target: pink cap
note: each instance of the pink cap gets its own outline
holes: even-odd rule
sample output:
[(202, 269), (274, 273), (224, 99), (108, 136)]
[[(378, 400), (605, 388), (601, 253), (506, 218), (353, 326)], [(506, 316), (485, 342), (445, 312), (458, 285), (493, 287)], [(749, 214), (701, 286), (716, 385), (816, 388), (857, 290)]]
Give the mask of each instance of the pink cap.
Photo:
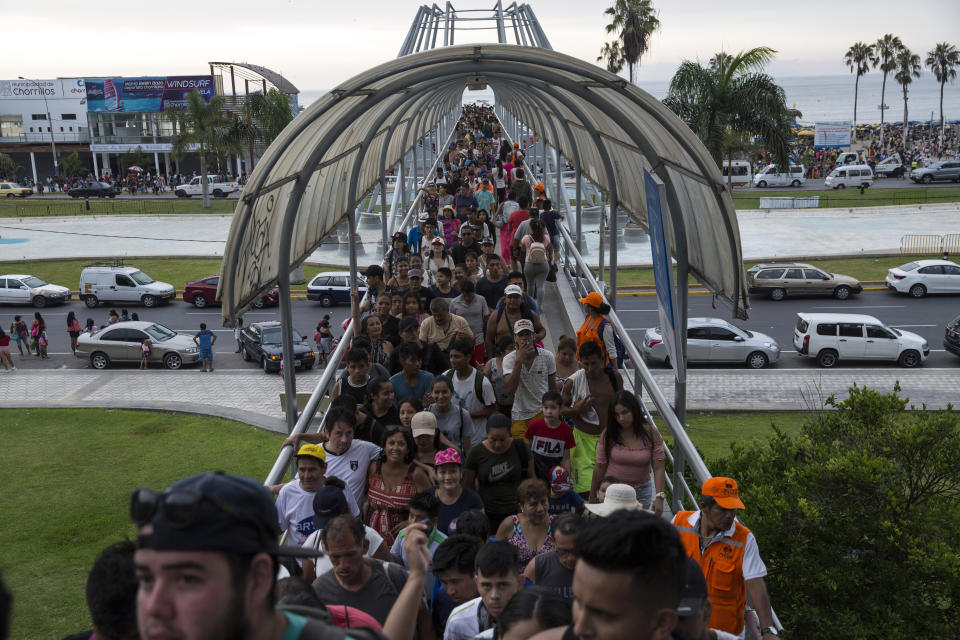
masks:
[(455, 448), (448, 448), (435, 453), (434, 466), (438, 467), (444, 464), (448, 464), (453, 463), (453, 464), (462, 465), (462, 459), (460, 454)]

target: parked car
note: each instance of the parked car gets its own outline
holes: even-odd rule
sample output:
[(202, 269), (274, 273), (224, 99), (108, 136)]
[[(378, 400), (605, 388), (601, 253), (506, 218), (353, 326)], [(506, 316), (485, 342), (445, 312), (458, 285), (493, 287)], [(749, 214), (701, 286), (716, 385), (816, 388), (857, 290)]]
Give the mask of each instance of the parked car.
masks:
[(115, 198), (120, 192), (119, 188), (114, 187), (107, 183), (101, 182), (91, 182), (79, 187), (68, 190), (68, 196), (75, 198), (89, 198), (93, 197), (104, 198), (104, 197)]
[(885, 281), (888, 288), (900, 293), (906, 293), (915, 298), (923, 297), (929, 293), (960, 293), (960, 265), (947, 260), (917, 260), (889, 270)]
[(912, 170), (909, 175), (910, 179), (916, 183), (928, 184), (934, 181), (947, 181), (960, 182), (960, 161), (956, 160), (950, 160), (946, 161), (938, 161), (926, 167), (918, 168)]
[(790, 295), (830, 295), (841, 300), (849, 298), (851, 294), (858, 294), (862, 292), (862, 284), (856, 279), (842, 274), (832, 274), (805, 263), (766, 263), (753, 266), (746, 273), (750, 293), (768, 295), (772, 300), (779, 301)]
[(84, 268), (81, 273), (79, 285), (79, 295), (88, 308), (95, 308), (100, 302), (133, 304), (138, 302), (149, 308), (168, 303), (175, 298), (176, 292), (173, 286), (168, 283), (155, 281), (136, 267), (104, 264), (93, 264)]
[(778, 172), (776, 165), (771, 164), (764, 167), (753, 176), (753, 187), (762, 188), (769, 186), (788, 186), (796, 188), (802, 186), (805, 182), (805, 166), (790, 164), (789, 173)]
[(28, 187), (24, 187), (18, 184), (10, 182), (0, 182), (0, 196), (4, 196), (7, 198), (19, 197), (23, 198), (33, 194), (33, 189)]
[(188, 364), (195, 364), (199, 358), (198, 349), (191, 334), (179, 333), (161, 324), (145, 321), (125, 321), (104, 328), (93, 334), (81, 334), (78, 340), (78, 348), (75, 353), (76, 357), (89, 360), (91, 367), (98, 369), (106, 369), (113, 362), (140, 362), (143, 341), (150, 338), (151, 348), (147, 363), (159, 363), (168, 369), (179, 369)]
[(19, 274), (0, 275), (0, 303), (7, 304), (31, 304), (38, 308), (43, 308), (50, 304), (63, 303), (71, 300), (71, 291), (66, 287), (48, 283), (41, 279), (31, 275)]
[[(216, 297), (219, 280), (219, 275), (214, 275), (186, 283), (183, 292), (183, 301), (189, 304), (193, 304), (196, 308), (203, 308), (212, 304), (220, 304), (220, 300)], [(252, 305), (257, 309), (276, 305), (279, 300), (279, 288), (275, 286)]]
[(841, 166), (834, 169), (829, 173), (825, 180), (825, 187), (834, 189), (857, 188), (869, 188), (873, 183), (874, 175), (870, 166), (865, 164), (854, 164)]
[[(231, 182), (221, 181), (215, 175), (208, 175), (208, 194), (217, 198), (225, 198), (229, 194), (241, 189), (236, 181)], [(194, 195), (198, 196), (202, 196), (202, 178), (198, 175), (187, 183), (177, 186), (175, 190), (175, 195), (180, 198), (189, 198)]]
[(916, 367), (925, 361), (930, 352), (927, 341), (916, 333), (888, 327), (875, 317), (855, 314), (798, 313), (793, 341), (799, 355), (815, 358), (818, 365), (825, 368), (833, 367), (842, 360), (890, 360), (908, 368)]
[[(307, 296), (308, 300), (320, 301), (322, 307), (330, 307), (336, 304), (350, 304), (350, 271), (334, 271), (332, 272), (323, 272), (316, 275), (307, 285)], [(366, 282), (364, 277), (358, 274), (357, 278), (360, 298), (366, 293)]]
[[(687, 360), (691, 363), (744, 363), (748, 368), (761, 369), (779, 360), (780, 348), (776, 341), (767, 335), (742, 329), (722, 319), (701, 317), (688, 319), (687, 340)], [(669, 357), (661, 334), (658, 329), (650, 328), (645, 333), (641, 346), (641, 352), (646, 362), (669, 365)]]
[(943, 345), (946, 350), (947, 351), (955, 355), (960, 356), (960, 315), (948, 323), (945, 328), (945, 335)]
[[(259, 361), (264, 371), (269, 373), (279, 371), (282, 357), (281, 334), (281, 324), (275, 321), (251, 323), (240, 332), (241, 342), (241, 356), (244, 361)], [(316, 359), (315, 346), (295, 330), (293, 336), (295, 361), (294, 366), (298, 368), (311, 369)]]

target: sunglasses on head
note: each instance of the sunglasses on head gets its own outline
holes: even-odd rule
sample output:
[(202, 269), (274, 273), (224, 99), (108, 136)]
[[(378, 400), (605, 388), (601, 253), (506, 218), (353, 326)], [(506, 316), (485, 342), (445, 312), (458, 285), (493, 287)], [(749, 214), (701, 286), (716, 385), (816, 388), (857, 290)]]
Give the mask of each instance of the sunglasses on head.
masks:
[(196, 519), (201, 503), (206, 502), (212, 504), (222, 512), (248, 520), (253, 519), (236, 511), (228, 504), (191, 491), (179, 490), (160, 492), (145, 488), (138, 488), (131, 494), (130, 515), (134, 523), (141, 526), (151, 522), (162, 504), (165, 518), (174, 526), (180, 528), (186, 527), (193, 523)]

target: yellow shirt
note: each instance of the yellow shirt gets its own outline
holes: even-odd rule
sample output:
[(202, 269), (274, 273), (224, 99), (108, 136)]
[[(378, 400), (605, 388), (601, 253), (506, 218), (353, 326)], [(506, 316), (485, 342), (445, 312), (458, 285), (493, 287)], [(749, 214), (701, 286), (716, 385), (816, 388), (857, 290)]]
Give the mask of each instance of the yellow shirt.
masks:
[(436, 344), (442, 349), (447, 349), (454, 336), (459, 333), (461, 338), (468, 338), (473, 343), (473, 334), (466, 319), (461, 316), (454, 314), (449, 314), (450, 319), (446, 327), (441, 328), (432, 316), (425, 318), (420, 326), (419, 339), (426, 342), (431, 342)]

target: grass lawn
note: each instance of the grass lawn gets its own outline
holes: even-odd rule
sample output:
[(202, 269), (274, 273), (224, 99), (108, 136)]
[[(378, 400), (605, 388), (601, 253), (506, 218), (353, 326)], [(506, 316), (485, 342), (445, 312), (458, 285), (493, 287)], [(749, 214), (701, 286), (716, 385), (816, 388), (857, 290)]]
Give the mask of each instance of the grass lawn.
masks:
[(90, 199), (88, 211), (83, 199), (48, 198), (32, 196), (24, 199), (0, 199), (0, 218), (55, 216), (101, 215), (159, 215), (182, 214), (232, 214), (237, 204), (236, 199), (219, 199), (211, 198), (211, 207), (205, 211), (202, 207), (202, 199), (198, 197), (186, 199)]
[[(805, 412), (752, 412), (736, 413), (714, 412), (687, 412), (687, 432), (694, 444), (701, 452), (709, 467), (710, 461), (728, 456), (730, 452), (730, 445), (735, 442), (742, 442), (766, 437), (772, 434), (772, 424), (776, 424), (781, 430), (791, 435), (799, 434), (802, 423), (810, 416)], [(664, 440), (672, 447), (672, 437), (667, 433)]]
[[(204, 258), (185, 258), (173, 259), (156, 258), (148, 259), (127, 260), (127, 264), (135, 266), (142, 270), (155, 280), (171, 283), (180, 291), (187, 282), (219, 273), (221, 260)], [(57, 261), (41, 261), (29, 263), (17, 262), (0, 262), (0, 273), (27, 273), (53, 283), (68, 287), (75, 290), (78, 285), (81, 271), (87, 265), (98, 260), (92, 258)], [(303, 268), (308, 281), (318, 272), (328, 270), (345, 270), (345, 267), (307, 266)], [(305, 285), (294, 285), (293, 289), (305, 289)]]
[(862, 196), (858, 189), (830, 190), (791, 190), (743, 191), (735, 188), (733, 196), (736, 209), (756, 209), (760, 207), (759, 200), (763, 197), (803, 197), (820, 196), (819, 208), (846, 208), (881, 206), (927, 204), (960, 201), (960, 188), (953, 187), (935, 188), (904, 188), (875, 189), (869, 187)]
[(228, 420), (168, 413), (91, 409), (50, 409), (22, 410), (0, 409), (0, 429), (4, 442), (0, 452), (0, 567), (15, 599), (10, 638), (57, 638), (91, 628), (83, 591), (87, 574), (98, 552), (111, 543), (136, 536), (128, 514), (129, 492), (139, 486), (161, 489), (180, 478), (203, 471), (222, 470), (264, 479), (274, 461), (282, 436)]

